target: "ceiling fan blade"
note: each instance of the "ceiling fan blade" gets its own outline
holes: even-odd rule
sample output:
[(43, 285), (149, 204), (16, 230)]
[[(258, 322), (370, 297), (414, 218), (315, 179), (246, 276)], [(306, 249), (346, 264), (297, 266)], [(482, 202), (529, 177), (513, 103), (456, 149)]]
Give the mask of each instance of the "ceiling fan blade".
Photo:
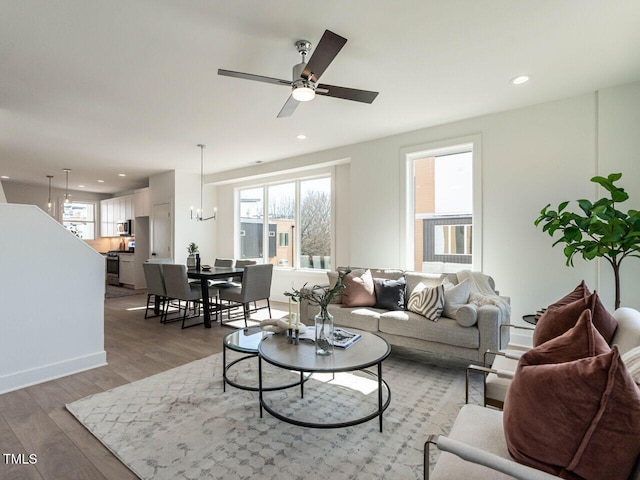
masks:
[(374, 101), (378, 94), (378, 92), (355, 89), (324, 84), (317, 84), (316, 94), (326, 96), (361, 102), (370, 104)]
[(301, 75), (302, 78), (316, 82), (346, 43), (347, 39), (340, 36), (326, 29)]
[(277, 116), (279, 118), (287, 117), (291, 116), (297, 107), (300, 102), (294, 98), (291, 94), (288, 99)]
[(292, 83), (291, 81), (279, 79), (271, 77), (261, 76), (247, 73), (218, 69), (218, 75), (226, 76), (243, 79), (257, 81), (265, 83), (288, 86), (290, 87)]

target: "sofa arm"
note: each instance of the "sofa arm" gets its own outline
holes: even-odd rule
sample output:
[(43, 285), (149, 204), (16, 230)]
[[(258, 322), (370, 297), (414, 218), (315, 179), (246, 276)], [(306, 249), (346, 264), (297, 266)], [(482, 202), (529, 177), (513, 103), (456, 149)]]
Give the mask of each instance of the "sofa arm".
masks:
[[(494, 351), (500, 350), (501, 343), (507, 344), (509, 336), (509, 329), (502, 330), (501, 325), (510, 321), (499, 307), (492, 305), (485, 305), (478, 308), (478, 317), (477, 326), (479, 333), (478, 362), (482, 362), (483, 353), (489, 350)], [(493, 360), (493, 356), (488, 361), (490, 362)]]
[(481, 449), (444, 436), (431, 435), (425, 443), (424, 448), (424, 469), (425, 479), (429, 480), (429, 445), (435, 445), (440, 450), (444, 452), (448, 452), (466, 461), (492, 469), (521, 480), (556, 480), (560, 478), (556, 476), (485, 451)]

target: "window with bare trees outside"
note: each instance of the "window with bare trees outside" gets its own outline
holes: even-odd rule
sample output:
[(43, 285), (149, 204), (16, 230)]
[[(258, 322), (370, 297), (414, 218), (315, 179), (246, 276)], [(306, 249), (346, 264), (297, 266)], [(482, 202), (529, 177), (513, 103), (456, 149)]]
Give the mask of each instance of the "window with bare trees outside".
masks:
[(236, 235), (239, 258), (252, 259), (271, 263), (278, 267), (324, 269), (331, 269), (332, 222), (331, 207), (331, 177), (326, 177), (302, 179), (280, 183), (242, 189), (238, 190), (239, 214), (238, 230)]

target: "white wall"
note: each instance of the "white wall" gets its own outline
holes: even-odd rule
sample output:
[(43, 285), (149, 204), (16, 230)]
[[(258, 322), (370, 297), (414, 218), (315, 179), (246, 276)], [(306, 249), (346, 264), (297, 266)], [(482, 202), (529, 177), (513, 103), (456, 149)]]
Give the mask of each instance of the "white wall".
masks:
[[(264, 164), (258, 169), (225, 172), (216, 178), (226, 182), (246, 175), (267, 174), (316, 165), (342, 158), (351, 158), (349, 186), (338, 186), (338, 210), (349, 209), (349, 221), (340, 225), (337, 235), (351, 244), (344, 264), (383, 267), (405, 267), (402, 256), (404, 236), (400, 220), (405, 212), (401, 194), (401, 150), (416, 145), (440, 142), (448, 139), (480, 135), (482, 143), (483, 270), (493, 276), (501, 293), (512, 297), (513, 313), (512, 318), (516, 320), (549, 304), (573, 288), (583, 279), (592, 289), (598, 288), (607, 308), (613, 309), (613, 285), (605, 272), (607, 263), (576, 261), (574, 268), (566, 267), (561, 246), (551, 247), (553, 239), (532, 225), (540, 210), (548, 203), (556, 205), (562, 201), (596, 197), (596, 190), (589, 180), (593, 175), (624, 171), (623, 182), (632, 195), (628, 208), (640, 208), (640, 183), (633, 159), (637, 158), (639, 121), (640, 83), (628, 85), (548, 103), (405, 133), (394, 136)], [(218, 240), (219, 250), (230, 255), (233, 251), (233, 187), (225, 184), (218, 190), (218, 200), (225, 213), (220, 215)], [(637, 259), (629, 259), (624, 274), (623, 305), (640, 308), (640, 297), (632, 294), (640, 287)]]
[[(604, 89), (598, 93), (598, 162), (597, 173), (603, 176), (622, 171), (623, 176), (620, 182), (630, 196), (630, 200), (618, 206), (625, 211), (631, 209), (640, 210), (640, 138), (638, 134), (640, 125), (640, 82), (615, 88)], [(624, 260), (621, 269), (621, 305), (637, 307), (640, 305), (640, 259), (630, 258)], [(610, 287), (613, 283), (612, 269), (602, 261), (598, 290), (599, 294), (608, 299), (608, 304), (613, 304), (614, 292)], [(599, 198), (607, 192), (599, 188), (597, 194)]]
[(2, 393), (106, 364), (106, 353), (104, 349), (104, 320), (105, 262), (103, 257), (69, 232), (39, 208), (25, 205), (0, 204), (0, 223), (2, 230), (0, 237), (0, 341), (0, 393)]

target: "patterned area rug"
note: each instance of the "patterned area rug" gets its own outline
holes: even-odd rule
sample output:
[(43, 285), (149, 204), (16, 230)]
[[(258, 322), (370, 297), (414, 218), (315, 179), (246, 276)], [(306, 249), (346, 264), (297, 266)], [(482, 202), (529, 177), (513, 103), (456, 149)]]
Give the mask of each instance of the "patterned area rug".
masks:
[[(422, 448), (427, 435), (448, 432), (464, 400), (464, 369), (435, 365), (393, 354), (383, 364), (383, 376), (391, 388), (391, 403), (384, 416), (384, 431), (380, 432), (377, 418), (361, 425), (335, 429), (316, 429), (300, 427), (281, 422), (267, 413), (260, 419), (257, 393), (240, 390), (229, 386), (223, 393), (222, 376), (222, 353), (68, 404), (67, 409), (141, 479), (333, 479), (423, 479)], [(377, 383), (365, 374), (337, 374), (335, 378), (315, 376), (306, 382), (303, 400), (298, 387), (265, 393), (268, 403), (280, 412), (310, 421), (337, 421), (371, 412), (377, 404)], [(257, 384), (257, 359), (253, 358), (234, 365), (228, 376), (243, 384)], [(264, 364), (268, 385), (282, 385), (299, 376)], [(479, 397), (479, 381), (473, 384), (473, 396)], [(236, 352), (227, 352), (232, 360)]]

